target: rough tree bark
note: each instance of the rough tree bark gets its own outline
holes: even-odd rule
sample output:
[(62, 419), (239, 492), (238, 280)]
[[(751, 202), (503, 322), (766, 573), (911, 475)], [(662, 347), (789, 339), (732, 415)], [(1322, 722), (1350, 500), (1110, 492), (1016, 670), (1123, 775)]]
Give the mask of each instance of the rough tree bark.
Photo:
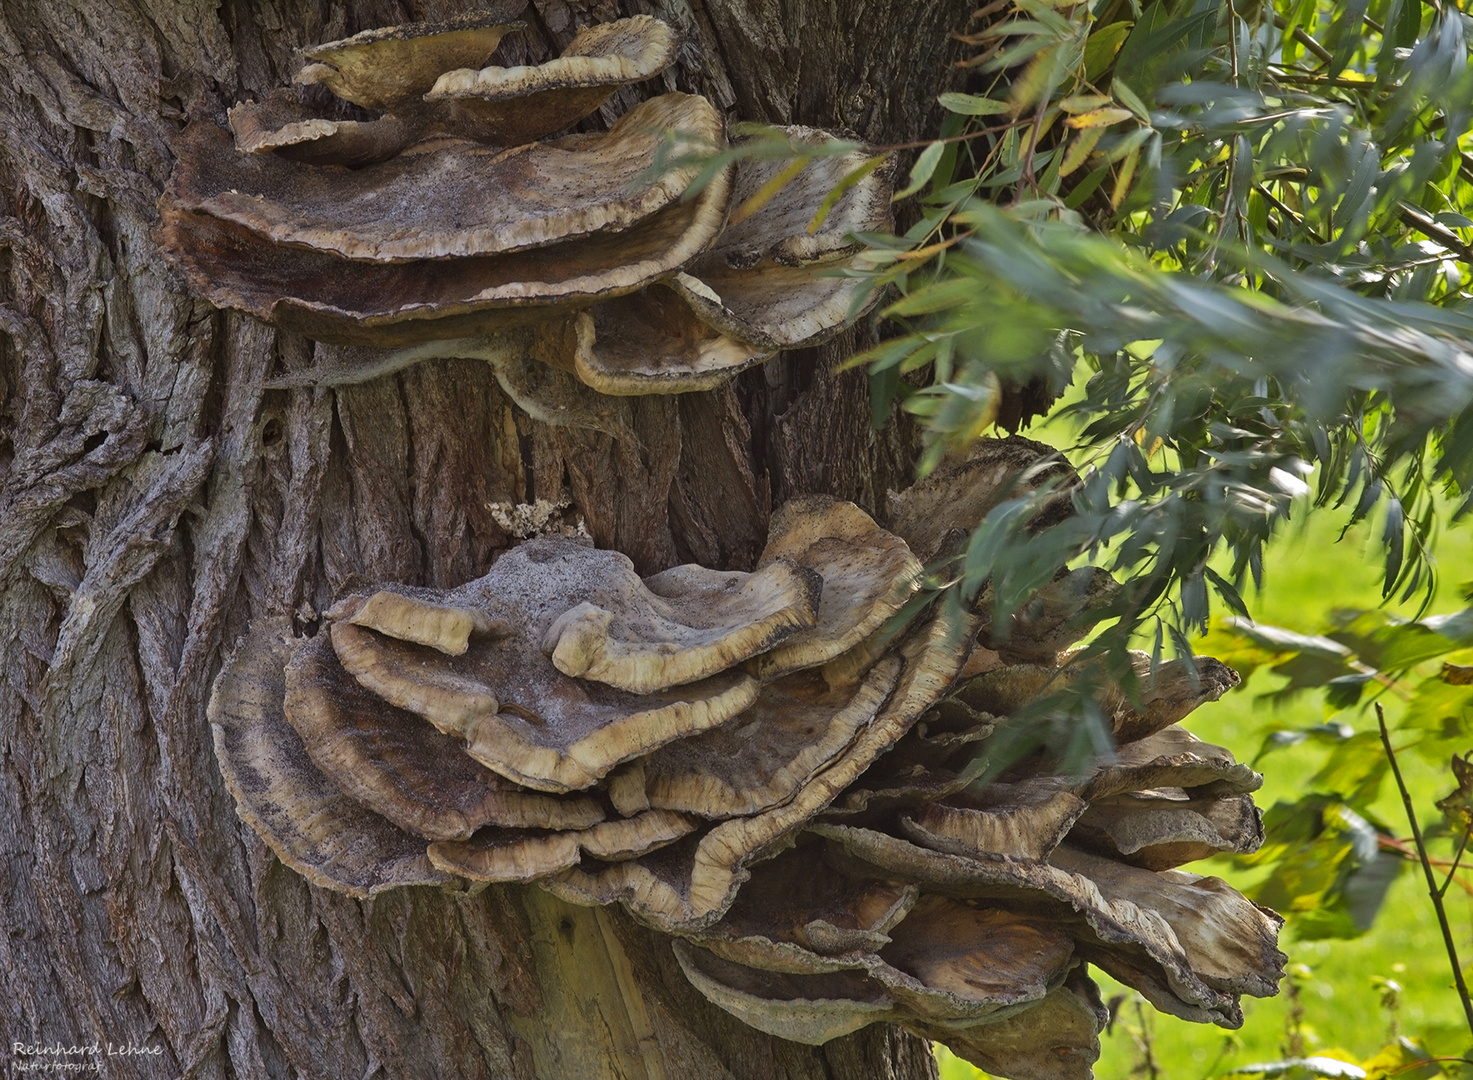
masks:
[[(0, 0), (0, 454), (0, 1059), (16, 1065), (12, 1042), (149, 1046), (157, 1056), (104, 1059), (102, 1074), (115, 1077), (457, 1076), (534, 1078), (933, 1077), (925, 1043), (881, 1026), (817, 1049), (783, 1042), (748, 1029), (706, 1003), (680, 976), (666, 942), (616, 912), (571, 908), (534, 889), (396, 890), (364, 903), (313, 888), (281, 865), (236, 815), (212, 754), (204, 703), (222, 657), (254, 618), (288, 612), (304, 627), (354, 582), (388, 580), (448, 587), (481, 574), (509, 541), (487, 504), (569, 498), (600, 544), (626, 551), (644, 573), (686, 560), (748, 568), (761, 544), (770, 508), (796, 492), (832, 492), (874, 509), (908, 477), (913, 450), (902, 426), (872, 433), (863, 376), (833, 372), (854, 338), (779, 359), (718, 392), (637, 402), (638, 446), (590, 432), (540, 426), (510, 404), (483, 363), (445, 360), (344, 389), (266, 389), (268, 379), (313, 364), (318, 345), (191, 299), (159, 257), (149, 231), (171, 163), (169, 139), (183, 122), (289, 81), (295, 47), (462, 9), (454, 1)], [(540, 59), (586, 24), (644, 11), (678, 25), (689, 40), (670, 86), (704, 93), (733, 117), (849, 128), (874, 141), (911, 140), (935, 125), (931, 102), (948, 72), (948, 34), (967, 18), (969, 0), (532, 0), (523, 50)]]

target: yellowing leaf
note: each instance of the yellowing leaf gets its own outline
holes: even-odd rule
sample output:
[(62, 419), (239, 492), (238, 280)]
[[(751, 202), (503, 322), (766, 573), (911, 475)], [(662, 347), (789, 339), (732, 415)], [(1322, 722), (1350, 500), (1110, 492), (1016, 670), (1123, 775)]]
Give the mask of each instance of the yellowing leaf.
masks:
[(1442, 681), (1450, 685), (1466, 686), (1473, 685), (1473, 666), (1456, 664), (1449, 662), (1445, 662), (1440, 676)]
[(1013, 110), (1020, 112), (1028, 108), (1045, 95), (1054, 79), (1058, 65), (1059, 46), (1055, 44), (1040, 50), (1029, 63), (1021, 76), (1014, 80), (1010, 90), (1010, 99)]
[(1111, 195), (1111, 208), (1117, 210), (1129, 191), (1139, 159), (1140, 149), (1136, 146), (1130, 150), (1123, 163), (1117, 176), (1117, 180)]
[(1113, 62), (1134, 24), (1129, 22), (1117, 22), (1101, 28), (1093, 29), (1087, 40), (1084, 54), (1085, 76), (1088, 81), (1094, 82), (1102, 75), (1107, 67)]
[(1440, 800), (1435, 804), (1444, 814), (1450, 824), (1466, 832), (1473, 828), (1473, 753), (1465, 756), (1453, 755), (1451, 759), (1451, 770), (1458, 785), (1457, 790)]
[(1070, 142), (1059, 170), (1059, 177), (1067, 177), (1084, 162), (1097, 144), (1105, 131), (1105, 127), (1093, 127), (1084, 130)]
[(1134, 115), (1129, 110), (1113, 107), (1107, 107), (1089, 111), (1082, 114), (1070, 116), (1066, 121), (1067, 126), (1079, 129), (1106, 127), (1127, 119), (1131, 119)]

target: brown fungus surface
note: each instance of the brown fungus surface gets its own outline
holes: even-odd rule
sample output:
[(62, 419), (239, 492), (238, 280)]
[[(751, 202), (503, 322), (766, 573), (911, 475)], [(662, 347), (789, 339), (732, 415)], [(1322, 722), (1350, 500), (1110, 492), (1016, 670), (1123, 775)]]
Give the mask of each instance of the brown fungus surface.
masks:
[(919, 1032), (946, 1043), (956, 1055), (995, 1075), (1018, 1080), (1093, 1080), (1092, 1066), (1100, 1057), (1099, 1035), (1110, 1021), (1110, 1013), (1103, 1003), (1097, 987), (1080, 968), (1075, 971), (1062, 986), (1048, 994), (1041, 1002), (1027, 1009), (987, 1023)]
[(746, 953), (753, 963), (733, 958), (731, 945), (708, 935), (699, 938), (700, 947), (677, 941), (677, 954), (688, 977), (709, 1000), (763, 1030), (804, 1041), (827, 1041), (833, 1031), (879, 1020), (899, 1021), (916, 1027), (969, 1025), (1012, 1014), (1041, 1000), (1062, 983), (1074, 964), (1069, 936), (1039, 919), (933, 896), (923, 898), (893, 929), (894, 939), (879, 955), (859, 953), (818, 962), (809, 970), (788, 970), (782, 951)]
[(784, 558), (819, 573), (824, 584), (816, 626), (796, 633), (776, 648), (754, 659), (754, 669), (765, 680), (825, 663), (860, 644), (903, 606), (918, 586), (922, 567), (903, 540), (883, 530), (856, 505), (827, 496), (809, 495), (789, 500), (772, 516), (768, 542), (759, 559), (759, 567)]
[[(710, 390), (781, 350), (816, 345), (851, 324), (877, 297), (854, 235), (889, 230), (894, 159), (816, 128), (785, 128), (791, 160), (741, 160), (691, 191), (701, 156), (725, 147), (724, 119), (704, 97), (672, 92), (646, 100), (615, 121), (610, 132), (549, 136), (603, 104), (619, 87), (654, 77), (674, 60), (682, 42), (671, 27), (647, 15), (581, 28), (560, 58), (531, 67), (483, 66), (522, 5), (504, 2), (492, 10), (441, 22), (388, 27), (311, 48), (297, 83), (325, 86), (351, 103), (386, 112), (376, 120), (347, 120), (312, 114), (300, 95), (282, 89), (231, 110), (233, 139), (206, 121), (193, 122), (176, 140), (177, 168), (160, 206), (159, 243), (196, 295), (329, 344), (393, 349), (441, 341), (499, 340), (502, 350), (560, 368), (596, 394), (623, 396)], [(365, 361), (362, 378), (418, 359), (402, 353)], [(496, 366), (504, 389), (525, 366), (509, 361)], [(540, 398), (508, 391), (537, 418)], [(626, 438), (625, 425), (582, 425)], [(727, 218), (733, 183), (742, 204)]]
[(893, 940), (878, 953), (885, 964), (872, 972), (897, 1001), (922, 1020), (949, 1022), (980, 1020), (1023, 1003), (1038, 1001), (1061, 982), (1074, 964), (1072, 938), (1052, 921), (937, 895), (924, 896), (890, 934)]
[(1043, 860), (1064, 840), (1089, 805), (1070, 790), (1066, 780), (1050, 777), (1039, 777), (1013, 784), (994, 782), (976, 794), (964, 791), (924, 805), (899, 819), (902, 830), (912, 841), (934, 850), (974, 857), (1002, 856)]
[(562, 798), (525, 790), (490, 771), (463, 753), (459, 741), (435, 730), (421, 717), (392, 706), (363, 688), (343, 670), (325, 634), (299, 642), (286, 668), (284, 705), (286, 718), (300, 735), (314, 764), (343, 792), (415, 836), (435, 840), (467, 837), (483, 825), (554, 829), (582, 829), (598, 824), (605, 815), (596, 801), (587, 797)]
[(168, 189), (173, 205), (235, 224), (273, 242), (375, 263), (497, 255), (628, 228), (678, 200), (698, 170), (691, 165), (651, 175), (659, 148), (672, 130), (693, 146), (717, 146), (721, 138), (721, 119), (704, 97), (669, 93), (642, 103), (620, 118), (607, 134), (581, 141), (574, 151), (537, 143), (506, 150), (458, 140), (423, 152), (407, 153), (351, 171), (325, 169), (276, 156), (240, 154), (223, 131), (205, 120), (192, 123), (177, 140), (178, 163)]
[(429, 846), (429, 859), (438, 868), (473, 880), (493, 882), (531, 882), (577, 864), (583, 854), (605, 861), (620, 861), (641, 856), (671, 843), (694, 830), (696, 824), (686, 816), (656, 809), (632, 818), (607, 820), (585, 829), (573, 831), (485, 828), (466, 840), (442, 841)]
[(544, 642), (554, 664), (562, 673), (636, 693), (650, 693), (718, 674), (749, 658), (767, 651), (796, 632), (815, 625), (824, 581), (814, 570), (785, 559), (771, 561), (752, 574), (686, 577), (683, 588), (673, 588), (676, 579), (666, 575), (661, 593), (652, 592), (633, 574), (602, 584), (595, 597), (569, 608), (549, 626)]
[(1233, 683), (1233, 673), (1206, 660), (1105, 686), (1096, 693), (1125, 742), (1069, 776), (1046, 776), (1042, 759), (1021, 759), (984, 784), (974, 779), (1008, 720), (1078, 674), (1067, 652), (1044, 662), (1095, 588), (1085, 579), (1054, 584), (1009, 636), (974, 644), (987, 616), (943, 601), (885, 628), (913, 592), (918, 563), (907, 544), (850, 504), (808, 495), (778, 509), (756, 573), (678, 566), (641, 580), (626, 557), (570, 539), (543, 537), (507, 551), (485, 577), (446, 592), (392, 585), (346, 597), (328, 611), (326, 632), (294, 644), (283, 625), (245, 646), (221, 676), (212, 710), (223, 769), (243, 815), (290, 864), (322, 885), (362, 895), (393, 884), (450, 880), (530, 882), (576, 904), (623, 904), (637, 920), (675, 937), (682, 970), (704, 996), (743, 1021), (789, 1038), (820, 1042), (876, 1021), (900, 1023), (1007, 1077), (1086, 1077), (1098, 1050), (1099, 997), (1084, 973), (1091, 963), (1177, 1017), (1235, 1027), (1242, 1023), (1241, 996), (1274, 994), (1285, 959), (1276, 947), (1280, 921), (1218, 880), (1172, 869), (1181, 862), (1221, 851), (1253, 851), (1263, 833), (1251, 796), (1261, 777), (1174, 722)]
[[(997, 652), (1004, 662), (1025, 661), (1053, 666), (1059, 652), (1085, 635), (1092, 626), (1105, 616), (1105, 610), (1119, 595), (1120, 587), (1110, 574), (1098, 567), (1087, 566), (1063, 572), (1052, 582), (1041, 589), (1003, 625), (989, 625), (979, 635), (979, 641)], [(977, 601), (984, 608), (993, 601), (990, 586)]]
[(326, 252), (295, 249), (276, 244), (243, 227), (179, 205), (167, 196), (161, 201), (160, 241), (195, 291), (219, 306), (241, 309), (257, 317), (326, 342), (390, 346), (502, 330), (547, 317), (557, 305), (575, 305), (631, 292), (679, 268), (708, 244), (720, 230), (725, 212), (727, 186), (720, 176), (690, 203), (677, 202), (620, 232), (598, 234), (508, 254), (390, 264), (362, 263)]
[[(1068, 927), (1079, 955), (1143, 994), (1156, 1008), (1191, 1020), (1235, 1028), (1242, 1023), (1239, 993), (1275, 994), (1285, 958), (1274, 946), (1279, 923), (1219, 881), (1173, 871), (1157, 874), (1060, 846), (1047, 862), (1006, 858), (971, 858), (931, 851), (879, 831), (822, 823), (811, 830), (834, 841), (855, 859), (888, 875), (921, 882), (923, 889), (961, 898), (985, 900), (1051, 913)], [(1220, 941), (1219, 927), (1244, 940), (1235, 947)], [(1104, 874), (1100, 884), (1091, 875)]]
[(756, 814), (721, 822), (705, 833), (656, 853), (652, 860), (634, 860), (594, 874), (577, 867), (549, 878), (545, 887), (567, 900), (584, 904), (622, 903), (637, 919), (669, 933), (703, 929), (722, 917), (748, 875), (747, 865), (789, 841), (792, 833), (809, 823), (904, 734), (956, 676), (965, 655), (959, 644), (969, 635), (967, 625), (958, 626), (945, 614), (911, 631), (897, 649), (904, 664), (897, 685), (881, 711), (847, 750), (810, 778), (787, 803)]
[(454, 656), (384, 636), (343, 621), (334, 622), (329, 631), (340, 661), (361, 684), (391, 703), (424, 716), (442, 730), (465, 740), (466, 752), (500, 774), (534, 789), (557, 792), (589, 787), (618, 764), (674, 740), (725, 722), (752, 703), (758, 690), (751, 677), (730, 671), (669, 691), (640, 696), (563, 674), (544, 651), (550, 628), (577, 603), (615, 604), (641, 585), (626, 557), (556, 537), (530, 541), (502, 556), (487, 575), (446, 595), (449, 606), (477, 609), (491, 622), (511, 628), (504, 637), (472, 639), (465, 654)]
[(368, 121), (330, 119), (314, 115), (302, 103), (296, 91), (279, 89), (265, 96), (261, 102), (249, 101), (233, 106), (227, 114), (236, 150), (247, 155), (272, 154), (290, 161), (316, 166), (327, 165), (358, 167), (390, 159), (415, 141), (424, 127), (417, 119), (391, 115)]
[(942, 462), (934, 471), (902, 492), (888, 492), (886, 510), (889, 528), (904, 539), (922, 557), (929, 560), (943, 554), (951, 554), (994, 507), (1008, 499), (1022, 496), (1050, 482), (1059, 486), (1060, 498), (1042, 513), (1035, 527), (1061, 520), (1071, 512), (1067, 490), (1079, 480), (1071, 465), (1051, 446), (1019, 436), (979, 439), (964, 453)]
[(494, 624), (482, 613), (474, 609), (450, 607), (419, 598), (406, 592), (382, 590), (366, 598), (351, 596), (335, 605), (327, 614), (329, 619), (349, 621), (355, 625), (401, 640), (431, 647), (448, 655), (457, 656), (466, 652), (472, 634), (503, 636), (509, 629), (505, 624)]
[[(799, 125), (773, 129), (790, 141), (792, 156), (747, 158), (739, 162), (733, 187), (733, 219), (702, 265), (720, 263), (732, 269), (753, 268), (766, 261), (789, 266), (834, 261), (859, 249), (856, 233), (890, 231), (894, 158), (839, 139), (829, 132)], [(833, 192), (846, 180), (850, 184), (819, 221), (818, 216)], [(795, 174), (791, 169), (807, 156)], [(868, 168), (857, 180), (852, 174)]]
[(539, 65), (509, 68), (468, 64), (443, 72), (425, 94), (425, 101), (448, 109), (452, 124), (476, 138), (515, 146), (562, 129), (597, 110), (622, 86), (654, 77), (673, 62), (682, 43), (672, 27), (648, 15), (638, 16), (582, 28), (559, 57)]
[(1250, 795), (1192, 798), (1178, 787), (1127, 793), (1094, 801), (1074, 826), (1070, 841), (1133, 865), (1161, 871), (1222, 853), (1248, 854), (1258, 850), (1263, 840), (1262, 816)]
[(694, 392), (713, 389), (747, 368), (769, 359), (774, 349), (748, 343), (713, 328), (709, 322), (697, 317), (674, 284), (677, 278), (657, 283), (637, 292), (598, 303), (566, 324), (546, 327), (542, 332), (560, 358), (559, 364), (568, 366), (582, 382), (602, 394), (621, 396)]
[(525, 25), (512, 19), (526, 7), (525, 0), (497, 0), (480, 10), (436, 22), (421, 22), (369, 30), (341, 40), (325, 43), (302, 50), (302, 55), (309, 60), (293, 80), (303, 85), (320, 84), (345, 100), (370, 109), (390, 109), (420, 100), (446, 70), (485, 64), (506, 34)]
[[(855, 233), (890, 232), (894, 160), (859, 147), (843, 154), (813, 157), (791, 176), (792, 159), (749, 159), (738, 162), (733, 183), (732, 218), (713, 248), (669, 282), (694, 314), (723, 336), (769, 351), (816, 345), (853, 323), (879, 297), (860, 260), (849, 257), (858, 249)], [(801, 127), (783, 128), (797, 153), (842, 144), (830, 133)], [(871, 162), (872, 166), (825, 211), (825, 203), (842, 179)]]
[(1173, 725), (1143, 739), (1120, 746), (1115, 761), (1101, 764), (1082, 781), (1078, 790), (1082, 797), (1091, 802), (1128, 792), (1161, 788), (1202, 789), (1201, 794), (1218, 796), (1239, 795), (1256, 791), (1262, 784), (1262, 777), (1246, 764), (1237, 762), (1229, 751), (1196, 738), (1179, 725)]
[(361, 897), (400, 886), (448, 883), (454, 878), (430, 865), (423, 842), (343, 793), (313, 763), (302, 740), (284, 717), (285, 665), (291, 649), (290, 627), (284, 622), (259, 625), (228, 660), (213, 688), (208, 710), (217, 758), (240, 815), (282, 861), (316, 885)]
[(747, 343), (749, 348), (770, 353), (782, 350), (815, 346), (847, 328), (867, 310), (878, 295), (869, 280), (845, 271), (858, 271), (856, 262), (792, 267), (776, 264), (746, 269), (730, 269), (721, 264), (698, 265), (673, 277), (668, 283), (698, 319), (726, 339)]
[(684, 940), (674, 941), (675, 956), (687, 978), (708, 1000), (752, 1027), (785, 1039), (817, 1046), (873, 1023), (895, 1019), (895, 1004), (879, 984), (860, 971), (841, 971), (819, 974), (785, 974), (750, 967), (719, 957)]
[(843, 957), (857, 953), (876, 954), (892, 941), (889, 932), (909, 913), (919, 896), (916, 886), (876, 877), (851, 877), (829, 861), (823, 844), (802, 844), (752, 867), (750, 879), (721, 920), (691, 937), (716, 954), (755, 967), (799, 973), (839, 970), (854, 965)]
[(756, 813), (790, 800), (815, 772), (844, 751), (880, 710), (896, 684), (901, 662), (889, 657), (878, 663), (859, 687), (830, 689), (818, 672), (803, 671), (764, 686), (755, 702), (729, 723), (654, 751), (644, 762), (645, 792), (650, 805), (689, 812), (708, 818), (729, 818)]
[[(1097, 689), (1094, 695), (1110, 722), (1117, 742), (1133, 743), (1176, 723), (1201, 705), (1216, 700), (1239, 682), (1237, 674), (1219, 661), (1205, 656), (1162, 663), (1153, 677), (1149, 654), (1134, 652), (1133, 659), (1140, 686), (1131, 694), (1113, 683)], [(1092, 672), (1083, 666), (1028, 663), (999, 666), (976, 677), (958, 691), (957, 697), (975, 709), (998, 715), (1013, 714), (1046, 697), (1092, 677)]]
[(1050, 863), (1093, 885), (1108, 906), (1125, 913), (1132, 907), (1156, 917), (1169, 929), (1170, 937), (1185, 954), (1194, 975), (1217, 991), (1266, 997), (1276, 993), (1287, 957), (1277, 948), (1277, 935), (1284, 920), (1247, 899), (1220, 879), (1176, 870), (1154, 872), (1064, 846), (1051, 855)]

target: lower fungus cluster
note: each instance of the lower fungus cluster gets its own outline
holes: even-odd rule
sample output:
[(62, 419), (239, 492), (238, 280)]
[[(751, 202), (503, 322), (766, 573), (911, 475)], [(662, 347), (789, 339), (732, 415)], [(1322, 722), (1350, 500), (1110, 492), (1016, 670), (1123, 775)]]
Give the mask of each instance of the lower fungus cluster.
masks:
[(750, 1025), (781, 1037), (817, 1044), (877, 1021), (900, 1023), (1003, 1077), (1087, 1078), (1106, 1016), (1087, 968), (1093, 964), (1177, 1017), (1237, 1027), (1240, 994), (1273, 994), (1282, 971), (1277, 919), (1218, 880), (1175, 869), (1204, 855), (1255, 850), (1263, 831), (1250, 795), (1262, 778), (1222, 749), (1195, 740), (1178, 721), (1238, 681), (1214, 660), (1139, 670), (1143, 692), (1094, 691), (1120, 743), (1118, 754), (1064, 777), (1028, 760), (979, 788), (970, 769), (1008, 718), (1076, 674), (1067, 651), (1044, 658), (1099, 589), (1060, 579), (1076, 602), (996, 632), (980, 614), (915, 603), (922, 567), (907, 543), (848, 502), (810, 495), (780, 507), (753, 573), (681, 566), (641, 579), (625, 557), (568, 537), (535, 538), (504, 553), (485, 577), (444, 593), (394, 585), (339, 601), (316, 636), (297, 639), (285, 624), (257, 624), (221, 673), (209, 706), (218, 757), (241, 814), (285, 862), (319, 885), (360, 896), (403, 885), (528, 881), (578, 905), (622, 904), (637, 920), (673, 936), (681, 969), (705, 997)]

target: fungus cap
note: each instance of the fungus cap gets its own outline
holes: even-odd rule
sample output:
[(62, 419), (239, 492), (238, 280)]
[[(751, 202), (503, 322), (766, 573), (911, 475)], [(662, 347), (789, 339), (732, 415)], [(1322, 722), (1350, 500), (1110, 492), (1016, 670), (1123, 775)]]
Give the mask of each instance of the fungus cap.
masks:
[(696, 392), (714, 389), (745, 369), (769, 359), (773, 351), (724, 334), (696, 316), (667, 279), (634, 293), (600, 302), (562, 326), (549, 325), (541, 331), (558, 357), (558, 365), (570, 368), (582, 382), (602, 394), (618, 396)]
[(236, 150), (245, 155), (272, 154), (288, 160), (313, 165), (362, 166), (392, 158), (419, 137), (422, 125), (412, 119), (391, 114), (372, 121), (334, 120), (311, 114), (292, 90), (275, 90), (260, 102), (248, 101), (234, 106), (227, 112)]
[[(738, 162), (732, 195), (733, 219), (707, 258), (731, 268), (752, 268), (765, 260), (792, 266), (837, 259), (859, 248), (855, 234), (890, 231), (894, 157), (839, 138), (828, 131), (797, 125), (772, 129), (791, 144), (792, 156), (744, 158)], [(831, 201), (834, 192), (846, 183), (837, 201)]]
[(364, 689), (341, 667), (326, 634), (298, 642), (285, 669), (284, 716), (300, 736), (313, 763), (338, 789), (409, 833), (432, 840), (465, 838), (484, 825), (554, 829), (579, 829), (596, 825), (605, 815), (596, 801), (588, 797), (561, 798), (520, 788), (465, 755), (459, 741), (435, 730), (423, 718), (391, 705)]
[(636, 918), (663, 931), (685, 933), (707, 927), (723, 916), (748, 875), (747, 866), (764, 853), (770, 854), (791, 842), (793, 833), (811, 821), (902, 736), (953, 679), (965, 656), (958, 643), (968, 636), (968, 624), (957, 625), (955, 614), (943, 612), (926, 624), (912, 629), (897, 648), (904, 663), (897, 685), (880, 713), (845, 751), (809, 779), (788, 802), (751, 816), (723, 821), (701, 835), (689, 837), (647, 859), (623, 863), (594, 874), (577, 867), (549, 878), (543, 886), (571, 902), (583, 904), (623, 903)]
[(558, 58), (535, 66), (507, 67), (468, 65), (442, 73), (424, 97), (431, 105), (448, 106), (454, 123), (478, 138), (513, 145), (543, 137), (578, 121), (600, 107), (621, 86), (651, 78), (670, 65), (679, 51), (680, 38), (670, 26), (646, 14), (582, 28)]
[(773, 560), (749, 575), (687, 573), (678, 590), (668, 572), (661, 593), (654, 593), (633, 575), (602, 585), (595, 600), (585, 600), (556, 617), (543, 641), (555, 667), (566, 675), (595, 681), (635, 693), (649, 693), (716, 675), (817, 623), (822, 579), (815, 571), (787, 560)]
[(293, 80), (300, 84), (321, 84), (346, 101), (372, 109), (389, 109), (419, 100), (445, 71), (485, 63), (506, 34), (525, 25), (510, 18), (526, 7), (525, 0), (499, 0), (480, 11), (467, 13), (441, 21), (413, 23), (368, 30), (354, 36), (301, 50), (304, 57), (316, 62), (305, 65)]
[(618, 233), (601, 233), (507, 254), (389, 264), (360, 263), (328, 252), (303, 250), (276, 244), (243, 227), (180, 205), (167, 194), (160, 202), (159, 242), (195, 292), (221, 307), (235, 308), (327, 343), (391, 346), (498, 331), (539, 320), (556, 311), (631, 292), (678, 269), (712, 242), (725, 215), (727, 187), (723, 173), (689, 203), (676, 202)]
[(692, 831), (696, 824), (685, 816), (665, 811), (650, 811), (632, 818), (608, 820), (582, 830), (568, 831), (486, 828), (465, 840), (436, 842), (428, 848), (429, 859), (436, 867), (473, 880), (497, 882), (531, 882), (577, 864), (583, 853), (602, 860), (620, 860), (633, 858), (669, 844)]
[(616, 607), (644, 589), (627, 557), (565, 539), (548, 537), (526, 543), (502, 555), (487, 575), (444, 595), (445, 606), (480, 612), (489, 624), (506, 628), (502, 636), (470, 637), (467, 650), (457, 657), (338, 620), (328, 630), (340, 662), (360, 683), (390, 703), (425, 716), (434, 726), (465, 741), (467, 753), (503, 776), (534, 789), (555, 792), (588, 787), (625, 760), (644, 754), (665, 743), (724, 722), (752, 703), (759, 688), (749, 676), (729, 670), (675, 689), (639, 695), (564, 675), (549, 658), (544, 646), (556, 621), (581, 601)]
[(208, 708), (217, 759), (239, 814), (283, 862), (314, 884), (362, 898), (396, 886), (449, 883), (454, 878), (430, 865), (423, 842), (342, 793), (311, 761), (302, 740), (284, 717), (285, 665), (292, 647), (289, 624), (273, 621), (258, 625), (229, 658), (213, 687)]
[(799, 632), (753, 661), (753, 669), (766, 681), (794, 671), (823, 664), (854, 648), (901, 608), (918, 586), (922, 566), (901, 539), (878, 527), (866, 513), (853, 504), (827, 496), (807, 495), (788, 500), (773, 514), (769, 527), (769, 540), (759, 559), (759, 567), (777, 559), (786, 559), (819, 572), (824, 583), (816, 626)]
[(764, 686), (755, 702), (729, 723), (656, 750), (644, 760), (644, 790), (651, 806), (681, 810), (709, 818), (728, 818), (760, 812), (791, 799), (814, 773), (843, 752), (880, 710), (895, 685), (901, 663), (896, 658), (881, 659), (860, 686), (830, 689), (817, 672), (800, 672)]
[(673, 92), (645, 101), (622, 116), (607, 133), (581, 140), (573, 150), (537, 143), (506, 150), (457, 140), (348, 171), (322, 168), (276, 156), (239, 154), (221, 129), (206, 121), (193, 122), (177, 140), (177, 165), (168, 190), (174, 205), (238, 225), (273, 242), (375, 263), (505, 254), (605, 232), (624, 231), (680, 198), (698, 171), (694, 164), (654, 173), (658, 152), (669, 133), (676, 132), (691, 146), (716, 147), (722, 139), (722, 119), (704, 97)]

